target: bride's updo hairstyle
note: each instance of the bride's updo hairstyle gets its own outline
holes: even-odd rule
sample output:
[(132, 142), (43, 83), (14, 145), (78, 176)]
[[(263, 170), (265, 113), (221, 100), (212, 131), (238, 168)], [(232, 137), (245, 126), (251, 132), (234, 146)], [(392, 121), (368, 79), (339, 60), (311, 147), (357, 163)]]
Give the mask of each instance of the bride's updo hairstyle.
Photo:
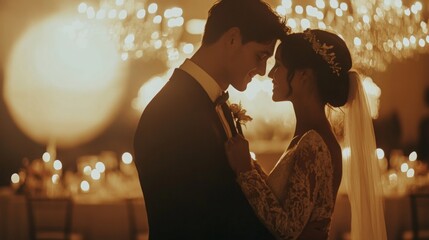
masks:
[(352, 61), (350, 53), (345, 42), (338, 35), (322, 30), (312, 30), (308, 29), (301, 33), (295, 33), (287, 35), (283, 38), (279, 47), (283, 64), (288, 68), (288, 73), (287, 80), (292, 93), (291, 82), (296, 70), (309, 68), (314, 70), (320, 96), (322, 101), (334, 107), (338, 107), (343, 106), (347, 102), (349, 89), (349, 76), (348, 72), (352, 66)]

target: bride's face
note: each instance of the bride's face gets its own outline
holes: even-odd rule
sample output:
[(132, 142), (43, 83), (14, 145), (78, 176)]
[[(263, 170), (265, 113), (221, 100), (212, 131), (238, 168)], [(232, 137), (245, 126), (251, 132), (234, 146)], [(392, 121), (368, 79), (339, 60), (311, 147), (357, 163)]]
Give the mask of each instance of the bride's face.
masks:
[(272, 98), (275, 102), (288, 100), (290, 89), (290, 87), (287, 81), (287, 78), (288, 70), (283, 64), (281, 61), (280, 52), (282, 52), (278, 50), (276, 51), (275, 60), (275, 64), (271, 70), (270, 71), (268, 75), (273, 81), (273, 93)]

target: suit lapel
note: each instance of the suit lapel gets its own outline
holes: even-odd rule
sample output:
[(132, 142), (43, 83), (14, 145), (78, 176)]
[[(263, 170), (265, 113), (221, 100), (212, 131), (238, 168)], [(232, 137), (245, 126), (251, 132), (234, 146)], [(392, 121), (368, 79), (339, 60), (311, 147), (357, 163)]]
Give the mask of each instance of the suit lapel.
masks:
[[(202, 86), (198, 83), (199, 82), (182, 69), (176, 69), (173, 75), (170, 80), (174, 82), (175, 85), (179, 85), (188, 91), (194, 92), (196, 97), (191, 100), (203, 105), (205, 106), (203, 108), (211, 122), (206, 123), (211, 125), (219, 138), (223, 143), (228, 137), (223, 126), (222, 121), (217, 113), (215, 104), (212, 101)], [(230, 128), (236, 130), (233, 123), (232, 114), (227, 104), (225, 110), (228, 110), (229, 114), (224, 114)], [(207, 121), (202, 119), (201, 119), (201, 121)]]

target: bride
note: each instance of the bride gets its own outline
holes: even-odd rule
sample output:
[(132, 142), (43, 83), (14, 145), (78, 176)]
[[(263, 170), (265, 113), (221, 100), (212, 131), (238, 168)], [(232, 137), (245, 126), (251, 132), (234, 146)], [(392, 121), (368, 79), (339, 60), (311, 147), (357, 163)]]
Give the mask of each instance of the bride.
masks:
[[(250, 158), (248, 142), (240, 135), (230, 138), (226, 144), (226, 149), (230, 164), (236, 174), (238, 183), (260, 219), (278, 239), (326, 239), (328, 235), (338, 189), (341, 182), (343, 167), (346, 173), (345, 178), (352, 210), (352, 223), (351, 236), (352, 240), (367, 239), (386, 240), (386, 235), (380, 183), (375, 152), (375, 144), (373, 128), (359, 74), (351, 69), (352, 61), (350, 53), (344, 41), (339, 36), (326, 31), (308, 29), (302, 33), (296, 33), (286, 36), (276, 50), (276, 62), (268, 76), (273, 79), (273, 101), (292, 101), (296, 116), (296, 129), (291, 143), (272, 171), (267, 175), (257, 163)], [(350, 149), (351, 155), (345, 162), (344, 167), (341, 146), (332, 130), (325, 111), (325, 107), (344, 107), (344, 138), (342, 142), (343, 147)], [(319, 232), (305, 228), (307, 224), (319, 222)]]

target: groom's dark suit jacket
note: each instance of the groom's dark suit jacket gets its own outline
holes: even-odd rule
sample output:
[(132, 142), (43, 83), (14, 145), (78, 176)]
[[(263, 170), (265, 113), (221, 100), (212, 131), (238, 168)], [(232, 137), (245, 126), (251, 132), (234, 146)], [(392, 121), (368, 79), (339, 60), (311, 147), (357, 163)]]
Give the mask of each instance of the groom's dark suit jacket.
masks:
[(167, 239), (268, 239), (273, 238), (255, 215), (235, 179), (234, 173), (229, 166), (224, 148), (224, 144), (227, 138), (213, 103), (200, 84), (187, 73), (180, 69), (176, 69), (169, 81), (147, 106), (142, 115), (137, 129), (134, 141), (135, 160), (146, 204), (149, 224), (150, 240)]

